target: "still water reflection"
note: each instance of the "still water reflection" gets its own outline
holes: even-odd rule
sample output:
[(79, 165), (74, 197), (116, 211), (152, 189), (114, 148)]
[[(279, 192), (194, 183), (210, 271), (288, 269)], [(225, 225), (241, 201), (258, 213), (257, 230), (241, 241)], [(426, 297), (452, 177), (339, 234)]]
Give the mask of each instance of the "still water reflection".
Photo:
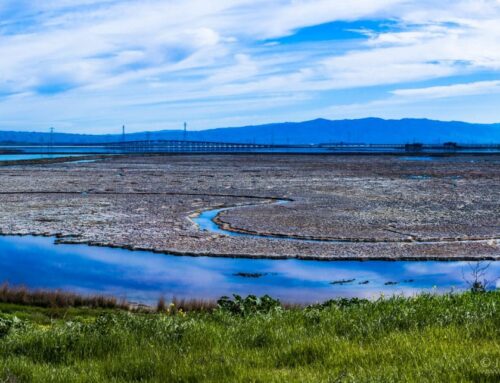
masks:
[[(268, 294), (287, 301), (300, 302), (314, 302), (336, 297), (362, 297), (375, 298), (383, 294), (412, 294), (422, 291), (445, 291), (468, 288), (462, 274), (468, 275), (470, 264), (465, 262), (400, 261), (396, 262), (378, 261), (357, 262), (349, 261), (323, 262), (319, 261), (246, 259), (177, 256), (80, 245), (55, 245), (52, 238), (0, 236), (0, 280), (16, 285), (23, 284), (32, 288), (64, 289), (82, 293), (92, 293), (109, 294), (137, 302), (151, 303), (161, 296), (184, 298), (216, 298), (234, 293), (263, 295)], [(500, 274), (500, 262), (495, 262), (489, 267), (487, 277), (492, 283), (493, 289)]]

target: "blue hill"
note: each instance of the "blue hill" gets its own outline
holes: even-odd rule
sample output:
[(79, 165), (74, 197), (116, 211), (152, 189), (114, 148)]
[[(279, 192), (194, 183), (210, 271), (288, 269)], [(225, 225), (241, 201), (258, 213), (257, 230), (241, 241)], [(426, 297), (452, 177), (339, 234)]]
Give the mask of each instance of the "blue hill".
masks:
[[(240, 127), (221, 128), (189, 132), (186, 137), (190, 140), (228, 142), (290, 144), (345, 143), (381, 143), (394, 144), (416, 142), (427, 144), (434, 144), (446, 142), (455, 142), (463, 144), (481, 144), (500, 143), (500, 124), (474, 124), (462, 122), (450, 122), (422, 119), (387, 120), (375, 118), (349, 120), (333, 120), (319, 119), (302, 122), (290, 122)], [(121, 135), (91, 135), (56, 133), (53, 137), (54, 143), (63, 144), (103, 143), (121, 140)], [(0, 143), (34, 144), (49, 143), (49, 133), (0, 131)], [(126, 135), (126, 140), (168, 140), (183, 139), (183, 131), (164, 130), (164, 131), (134, 133)]]

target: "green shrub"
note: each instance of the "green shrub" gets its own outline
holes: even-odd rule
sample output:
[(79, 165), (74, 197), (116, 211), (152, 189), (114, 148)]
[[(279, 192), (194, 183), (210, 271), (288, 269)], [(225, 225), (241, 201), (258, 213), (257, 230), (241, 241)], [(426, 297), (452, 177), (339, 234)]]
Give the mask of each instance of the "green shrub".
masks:
[(218, 307), (220, 310), (228, 312), (232, 314), (244, 316), (261, 313), (268, 313), (282, 309), (280, 301), (272, 298), (270, 296), (266, 295), (262, 297), (257, 297), (253, 295), (249, 295), (248, 297), (244, 298), (238, 295), (233, 295), (234, 299), (232, 300), (228, 297), (223, 297), (217, 301)]
[(0, 318), (0, 338), (1, 338), (7, 335), (9, 332), (12, 326), (12, 320)]

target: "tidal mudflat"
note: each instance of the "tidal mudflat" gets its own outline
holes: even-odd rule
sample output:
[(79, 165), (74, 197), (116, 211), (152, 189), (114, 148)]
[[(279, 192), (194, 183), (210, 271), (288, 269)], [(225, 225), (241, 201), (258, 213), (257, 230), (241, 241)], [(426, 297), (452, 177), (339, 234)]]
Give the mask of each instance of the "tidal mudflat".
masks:
[[(136, 156), (108, 158), (96, 162), (14, 165), (0, 166), (0, 230), (2, 234), (59, 236), (61, 242), (99, 245), (176, 254), (205, 255), (229, 257), (374, 260), (381, 259), (459, 260), (500, 259), (500, 156), (441, 156), (437, 161), (413, 161), (411, 157), (386, 156), (270, 155), (174, 155), (169, 156)], [(237, 207), (222, 211), (214, 217), (221, 231), (205, 230), (195, 222), (202, 212), (226, 207)], [(240, 233), (245, 235), (229, 235), (228, 232)], [(286, 199), (286, 204), (275, 203)]]

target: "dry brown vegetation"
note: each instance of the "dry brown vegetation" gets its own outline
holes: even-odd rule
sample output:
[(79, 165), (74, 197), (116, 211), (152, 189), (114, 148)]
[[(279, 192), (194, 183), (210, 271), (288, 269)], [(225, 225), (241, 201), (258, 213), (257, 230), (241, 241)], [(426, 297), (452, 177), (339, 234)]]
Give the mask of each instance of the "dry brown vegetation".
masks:
[(93, 308), (108, 308), (128, 310), (130, 306), (127, 302), (111, 297), (99, 295), (89, 295), (87, 296), (59, 290), (42, 290), (44, 289), (31, 290), (24, 286), (12, 286), (5, 283), (0, 286), (0, 303), (5, 303), (25, 305), (52, 308), (86, 307)]

